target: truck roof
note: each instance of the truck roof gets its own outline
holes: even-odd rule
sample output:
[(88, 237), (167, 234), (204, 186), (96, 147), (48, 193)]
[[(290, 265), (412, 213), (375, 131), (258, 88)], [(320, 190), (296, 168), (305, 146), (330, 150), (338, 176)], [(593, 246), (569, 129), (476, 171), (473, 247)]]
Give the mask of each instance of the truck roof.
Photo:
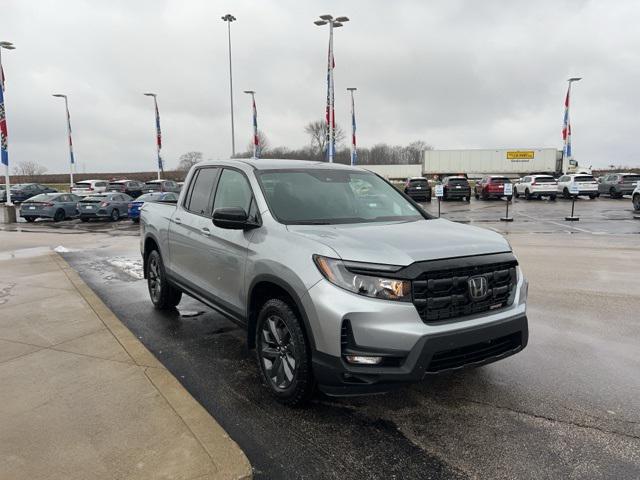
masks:
[(319, 161), (303, 160), (275, 159), (227, 159), (229, 160), (214, 161), (212, 160), (201, 162), (198, 165), (218, 165), (222, 164), (229, 165), (248, 165), (257, 170), (292, 169), (324, 169), (329, 168), (333, 169), (354, 170), (362, 171), (364, 169), (347, 165), (336, 163), (331, 163)]

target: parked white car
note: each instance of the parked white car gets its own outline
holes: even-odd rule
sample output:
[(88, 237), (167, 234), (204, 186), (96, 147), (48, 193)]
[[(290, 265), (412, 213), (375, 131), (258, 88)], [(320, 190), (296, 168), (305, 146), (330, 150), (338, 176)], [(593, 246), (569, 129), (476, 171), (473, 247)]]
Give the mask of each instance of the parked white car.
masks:
[(535, 198), (549, 197), (550, 200), (555, 200), (558, 192), (558, 184), (552, 175), (529, 175), (520, 179), (514, 186), (514, 195), (517, 199), (520, 195), (524, 195), (527, 200)]
[(71, 189), (71, 193), (83, 197), (89, 195), (106, 192), (107, 187), (109, 182), (105, 180), (85, 180), (80, 182), (76, 182)]
[(593, 199), (599, 196), (598, 189), (598, 183), (592, 175), (578, 174), (562, 175), (558, 180), (557, 192), (567, 198), (571, 198), (570, 190), (571, 184), (577, 184), (578, 188), (578, 195), (583, 196), (589, 196), (589, 198)]
[(632, 194), (632, 197), (633, 207), (635, 211), (640, 211), (640, 181), (639, 181), (636, 186)]

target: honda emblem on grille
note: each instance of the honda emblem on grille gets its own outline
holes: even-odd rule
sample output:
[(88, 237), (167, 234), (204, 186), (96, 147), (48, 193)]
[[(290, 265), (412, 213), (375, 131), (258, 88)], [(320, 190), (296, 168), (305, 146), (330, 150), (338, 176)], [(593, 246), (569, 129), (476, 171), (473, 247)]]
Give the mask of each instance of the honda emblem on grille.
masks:
[(468, 279), (468, 285), (469, 293), (471, 300), (476, 301), (480, 301), (487, 297), (489, 288), (488, 287), (488, 281), (486, 276), (475, 276)]

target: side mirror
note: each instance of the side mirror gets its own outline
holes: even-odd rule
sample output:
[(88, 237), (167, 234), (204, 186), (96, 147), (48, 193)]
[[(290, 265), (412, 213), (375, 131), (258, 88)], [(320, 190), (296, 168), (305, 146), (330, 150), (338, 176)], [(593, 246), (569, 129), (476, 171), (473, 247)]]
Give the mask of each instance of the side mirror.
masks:
[(249, 222), (247, 213), (242, 207), (228, 207), (226, 208), (219, 208), (214, 211), (212, 220), (214, 225), (220, 228), (228, 229), (243, 230), (254, 228), (258, 225)]

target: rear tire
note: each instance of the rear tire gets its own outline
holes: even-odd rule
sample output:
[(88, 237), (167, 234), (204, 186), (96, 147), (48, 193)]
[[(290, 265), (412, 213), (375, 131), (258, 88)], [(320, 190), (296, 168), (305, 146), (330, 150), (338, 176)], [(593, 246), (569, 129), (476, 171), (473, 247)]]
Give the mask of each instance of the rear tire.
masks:
[(633, 207), (635, 211), (640, 211), (640, 194), (635, 194), (632, 201), (633, 203)]
[(519, 194), (516, 188), (514, 187), (513, 191), (514, 195), (515, 198), (519, 198)]
[(35, 222), (36, 218), (31, 216), (27, 217), (24, 217), (26, 221), (26, 222), (31, 223)]
[(554, 194), (555, 195), (550, 195), (549, 198), (550, 201), (555, 201), (556, 199), (556, 195)]
[(58, 209), (55, 213), (53, 218), (54, 222), (59, 222), (65, 220), (66, 216), (64, 210), (60, 209)]
[(110, 216), (110, 220), (113, 221), (118, 221), (120, 218), (120, 214), (118, 209), (113, 209)]
[(525, 199), (527, 200), (531, 200), (532, 198), (532, 197), (530, 193), (529, 189), (526, 189), (525, 192)]
[(80, 218), (81, 222), (85, 223), (89, 222), (89, 218), (82, 217)]
[(148, 288), (151, 300), (155, 308), (159, 310), (169, 310), (174, 308), (180, 303), (182, 292), (168, 282), (161, 256), (157, 250), (153, 250), (149, 255), (145, 266), (146, 270), (145, 275), (147, 279)]
[(139, 218), (132, 218), (131, 221), (132, 219), (132, 223), (137, 224), (141, 221), (140, 220)]
[(479, 200), (480, 197), (478, 193), (475, 193), (475, 199), (478, 200)]
[(595, 194), (591, 194), (590, 193), (589, 198), (593, 200), (594, 199), (595, 199), (597, 195)]
[(570, 194), (568, 188), (565, 187), (563, 190), (563, 196), (565, 199), (569, 199), (570, 198)]
[(310, 351), (300, 319), (288, 303), (278, 298), (274, 298), (267, 301), (262, 307), (258, 316), (256, 330), (256, 354), (262, 376), (272, 395), (281, 403), (291, 406), (297, 406), (306, 403), (311, 397), (315, 389), (315, 381), (311, 366)]

